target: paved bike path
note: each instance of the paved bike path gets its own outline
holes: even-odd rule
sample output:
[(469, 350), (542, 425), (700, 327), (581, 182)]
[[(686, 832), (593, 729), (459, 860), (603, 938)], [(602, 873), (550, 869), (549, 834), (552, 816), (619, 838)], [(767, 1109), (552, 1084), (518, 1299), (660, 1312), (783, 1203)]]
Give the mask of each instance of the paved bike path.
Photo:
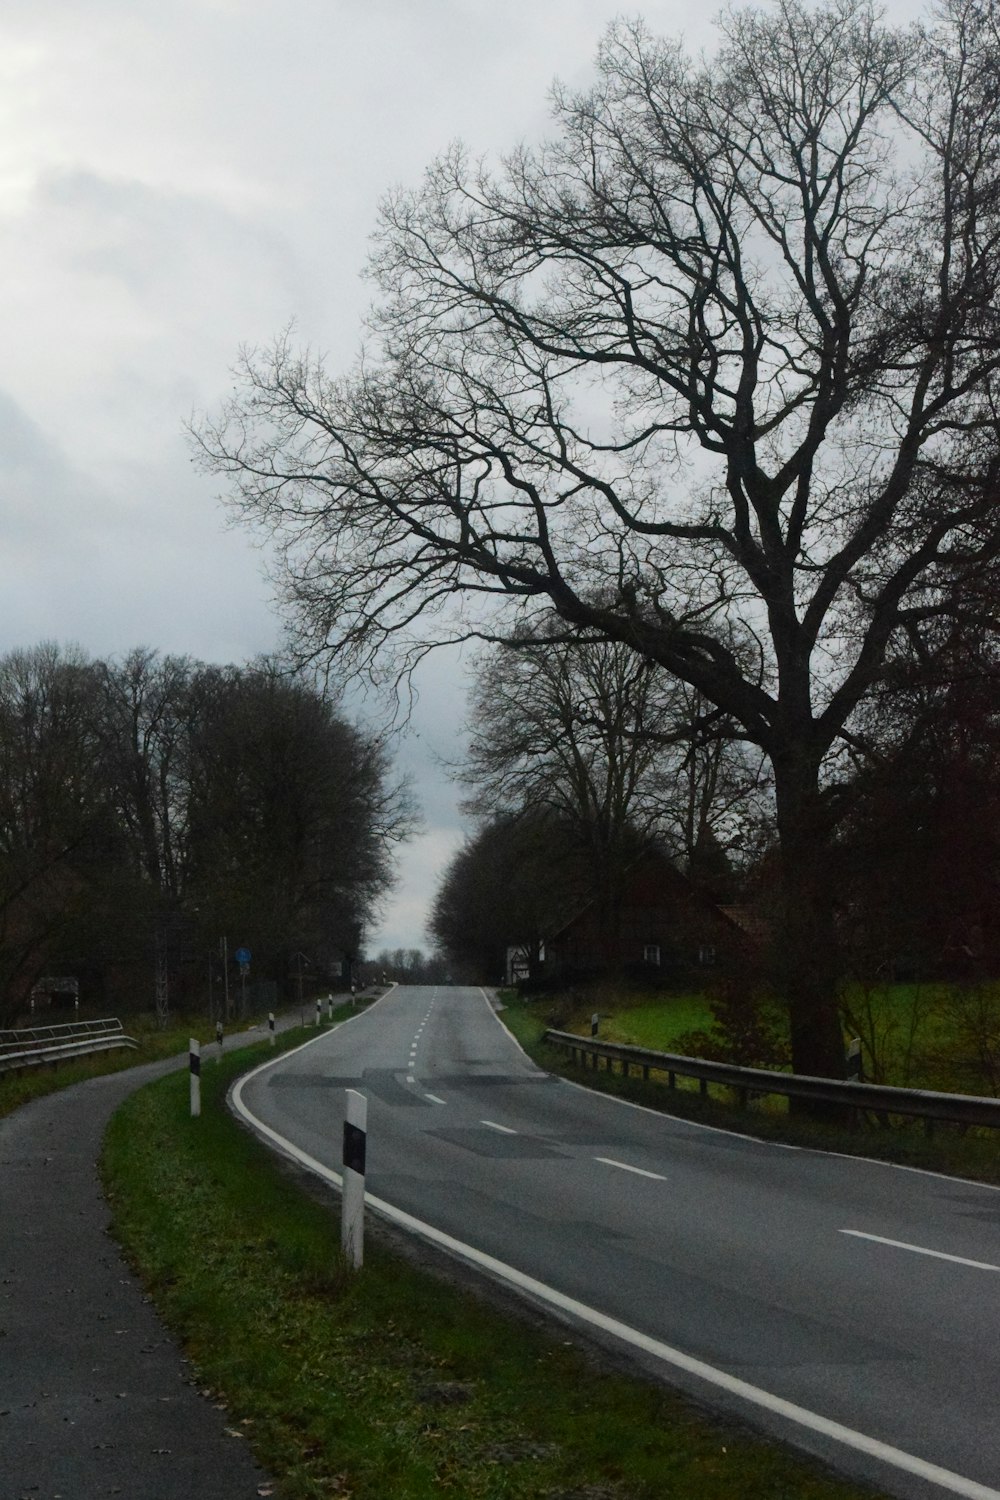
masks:
[(187, 1063), (185, 1056), (86, 1081), (27, 1104), (0, 1121), (0, 1500), (99, 1500), (116, 1495), (131, 1500), (249, 1500), (272, 1491), (269, 1477), (253, 1460), (247, 1441), (230, 1435), (231, 1418), (195, 1388), (180, 1346), (167, 1331), (109, 1234), (110, 1214), (96, 1165), (106, 1124), (120, 1103), (139, 1086)]

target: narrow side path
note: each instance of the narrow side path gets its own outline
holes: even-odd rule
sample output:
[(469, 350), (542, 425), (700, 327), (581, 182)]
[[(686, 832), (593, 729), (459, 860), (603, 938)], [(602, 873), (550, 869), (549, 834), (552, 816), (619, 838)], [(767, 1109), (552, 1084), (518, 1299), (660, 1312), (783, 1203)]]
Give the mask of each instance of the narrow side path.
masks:
[[(254, 1463), (246, 1441), (229, 1434), (229, 1416), (197, 1391), (180, 1348), (164, 1327), (109, 1234), (110, 1213), (102, 1192), (97, 1166), (105, 1126), (118, 1105), (142, 1084), (187, 1065), (186, 1055), (94, 1079), (33, 1101), (0, 1120), (0, 1500), (101, 1500), (112, 1495), (134, 1500), (248, 1500), (271, 1491), (269, 1477)], [(280, 1029), (298, 1023), (298, 1010), (283, 1023)]]

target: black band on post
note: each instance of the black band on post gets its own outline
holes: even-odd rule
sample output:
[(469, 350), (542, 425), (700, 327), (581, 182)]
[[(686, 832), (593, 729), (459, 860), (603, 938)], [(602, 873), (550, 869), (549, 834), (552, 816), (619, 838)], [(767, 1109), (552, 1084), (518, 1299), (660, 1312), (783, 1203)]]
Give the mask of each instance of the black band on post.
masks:
[(343, 1165), (361, 1175), (365, 1175), (366, 1139), (366, 1132), (345, 1120), (343, 1134)]

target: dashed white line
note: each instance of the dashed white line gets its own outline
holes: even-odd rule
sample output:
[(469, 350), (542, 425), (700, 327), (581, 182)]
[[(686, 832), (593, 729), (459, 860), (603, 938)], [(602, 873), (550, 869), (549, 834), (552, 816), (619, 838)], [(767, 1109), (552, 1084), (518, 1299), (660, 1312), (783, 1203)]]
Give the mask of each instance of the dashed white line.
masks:
[(876, 1235), (851, 1229), (840, 1229), (840, 1233), (861, 1239), (973, 1268), (993, 1272), (1000, 1272), (1000, 1265), (983, 1262)]
[(666, 1177), (661, 1174), (644, 1169), (613, 1159), (598, 1156), (593, 1160), (620, 1169), (633, 1174), (660, 1181), (667, 1181)]
[(424, 1097), (433, 1103), (440, 1105), (445, 1105), (447, 1101), (432, 1093), (425, 1093)]
[(483, 1119), (480, 1123), (496, 1131), (512, 1135), (518, 1133), (516, 1130), (489, 1120)]

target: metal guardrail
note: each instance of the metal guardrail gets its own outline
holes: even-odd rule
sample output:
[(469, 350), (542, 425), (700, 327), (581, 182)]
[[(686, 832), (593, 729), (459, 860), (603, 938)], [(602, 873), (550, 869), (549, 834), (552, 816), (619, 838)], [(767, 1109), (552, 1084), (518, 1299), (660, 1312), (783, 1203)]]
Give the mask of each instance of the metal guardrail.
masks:
[(115, 1017), (97, 1020), (69, 1022), (57, 1025), (0, 1030), (0, 1073), (46, 1064), (57, 1065), (61, 1060), (120, 1047), (138, 1048), (138, 1041), (124, 1033), (121, 1021)]
[(669, 1086), (674, 1088), (677, 1075), (699, 1079), (703, 1095), (711, 1082), (736, 1089), (744, 1106), (752, 1095), (775, 1094), (869, 1111), (924, 1119), (929, 1133), (935, 1120), (1000, 1129), (1000, 1099), (895, 1087), (776, 1072), (660, 1052), (549, 1029), (542, 1040), (578, 1056), (584, 1067), (589, 1056), (597, 1069), (600, 1059), (606, 1059), (609, 1072), (617, 1060), (626, 1076), (634, 1065), (647, 1079), (652, 1071), (667, 1073)]

